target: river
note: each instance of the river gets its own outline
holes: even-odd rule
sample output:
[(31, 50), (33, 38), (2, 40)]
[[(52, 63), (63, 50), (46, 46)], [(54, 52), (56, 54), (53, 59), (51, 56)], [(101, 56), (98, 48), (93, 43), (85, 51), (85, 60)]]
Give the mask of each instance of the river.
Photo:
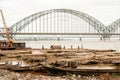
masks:
[(43, 45), (45, 49), (46, 48), (50, 48), (51, 45), (61, 45), (63, 48), (65, 46), (67, 48), (71, 48), (71, 44), (73, 48), (77, 48), (79, 45), (79, 47), (83, 46), (83, 48), (92, 49), (96, 49), (100, 50), (103, 49), (101, 50), (106, 49), (113, 49), (119, 51), (120, 51), (120, 41), (118, 40), (109, 40), (105, 41), (95, 40), (81, 40), (83, 41), (75, 40), (63, 40), (59, 41), (55, 40), (43, 40), (39, 41), (21, 41), (26, 43), (26, 47), (37, 48), (42, 48)]

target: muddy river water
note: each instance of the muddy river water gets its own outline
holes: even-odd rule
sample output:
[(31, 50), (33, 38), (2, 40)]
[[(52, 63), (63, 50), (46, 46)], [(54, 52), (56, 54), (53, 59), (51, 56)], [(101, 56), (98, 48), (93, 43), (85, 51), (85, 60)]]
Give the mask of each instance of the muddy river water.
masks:
[(28, 47), (35, 48), (42, 48), (43, 45), (45, 48), (50, 48), (51, 45), (61, 45), (62, 47), (66, 46), (64, 47), (69, 48), (71, 47), (71, 44), (73, 48), (77, 48), (79, 45), (79, 47), (83, 46), (83, 48), (92, 49), (100, 49), (98, 50), (105, 49), (113, 49), (119, 51), (120, 51), (120, 41), (119, 40), (113, 41), (102, 41), (96, 40), (98, 41), (94, 40), (89, 41), (91, 40), (87, 41), (89, 40), (78, 41), (77, 39), (77, 41), (73, 40), (69, 41), (71, 40), (67, 41), (23, 41), (26, 42), (26, 46)]

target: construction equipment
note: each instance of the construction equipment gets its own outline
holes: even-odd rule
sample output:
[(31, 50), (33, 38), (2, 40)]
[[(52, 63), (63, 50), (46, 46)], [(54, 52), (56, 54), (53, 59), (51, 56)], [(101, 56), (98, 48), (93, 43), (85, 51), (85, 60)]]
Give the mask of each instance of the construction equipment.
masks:
[(1, 40), (0, 43), (0, 49), (5, 50), (12, 50), (18, 48), (18, 49), (25, 48), (25, 43), (14, 43), (12, 39), (11, 39), (9, 35), (10, 35), (9, 30), (9, 29), (6, 24), (5, 19), (3, 15), (3, 13), (1, 9), (0, 11), (2, 18), (3, 24), (5, 31), (5, 35), (7, 36), (5, 36), (7, 40)]
[(0, 11), (3, 23), (3, 24), (5, 31), (5, 35), (7, 36), (5, 36), (7, 40), (3, 41), (5, 40), (1, 41), (0, 42), (0, 48), (3, 49), (15, 49), (13, 46), (13, 42), (11, 38), (9, 36), (9, 30), (6, 24), (5, 19), (3, 15), (3, 13), (1, 9)]

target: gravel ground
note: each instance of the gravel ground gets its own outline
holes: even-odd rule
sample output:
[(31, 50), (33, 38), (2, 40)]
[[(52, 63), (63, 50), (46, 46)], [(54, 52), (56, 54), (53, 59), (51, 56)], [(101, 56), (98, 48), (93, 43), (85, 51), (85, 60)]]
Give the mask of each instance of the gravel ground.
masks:
[(58, 77), (50, 76), (40, 75), (36, 74), (36, 75), (32, 73), (25, 73), (21, 72), (23, 73), (14, 72), (6, 70), (0, 70), (0, 80), (68, 80), (65, 78)]
[(120, 78), (107, 78), (110, 76), (106, 75), (106, 74), (101, 76), (101, 78), (93, 76), (83, 76), (77, 75), (79, 76), (74, 75), (70, 76), (61, 76), (63, 77), (57, 76), (48, 76), (44, 74), (45, 75), (43, 75), (38, 72), (39, 73), (27, 72), (16, 72), (5, 70), (0, 69), (0, 80), (120, 80)]
[[(76, 79), (73, 78), (74, 76), (72, 78), (68, 78), (64, 76), (65, 77), (59, 77), (51, 76), (41, 75), (28, 72), (27, 73), (25, 72), (26, 73), (22, 72), (16, 72), (5, 70), (0, 69), (0, 80), (78, 80)], [(77, 79), (79, 80), (81, 79)]]

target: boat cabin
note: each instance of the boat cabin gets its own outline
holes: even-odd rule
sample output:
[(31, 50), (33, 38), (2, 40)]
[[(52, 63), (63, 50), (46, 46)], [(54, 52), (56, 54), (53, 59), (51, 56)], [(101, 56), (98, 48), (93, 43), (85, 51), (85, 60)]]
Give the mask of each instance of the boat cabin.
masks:
[(2, 40), (0, 42), (0, 49), (3, 50), (14, 50), (15, 48), (13, 43), (9, 43), (11, 45), (7, 46), (8, 43), (7, 42), (8, 41)]
[(24, 43), (17, 42), (13, 43), (14, 42), (8, 43), (11, 45), (7, 46), (7, 42), (5, 40), (1, 40), (0, 43), (0, 49), (3, 50), (10, 50), (21, 49), (25, 49), (26, 44)]

